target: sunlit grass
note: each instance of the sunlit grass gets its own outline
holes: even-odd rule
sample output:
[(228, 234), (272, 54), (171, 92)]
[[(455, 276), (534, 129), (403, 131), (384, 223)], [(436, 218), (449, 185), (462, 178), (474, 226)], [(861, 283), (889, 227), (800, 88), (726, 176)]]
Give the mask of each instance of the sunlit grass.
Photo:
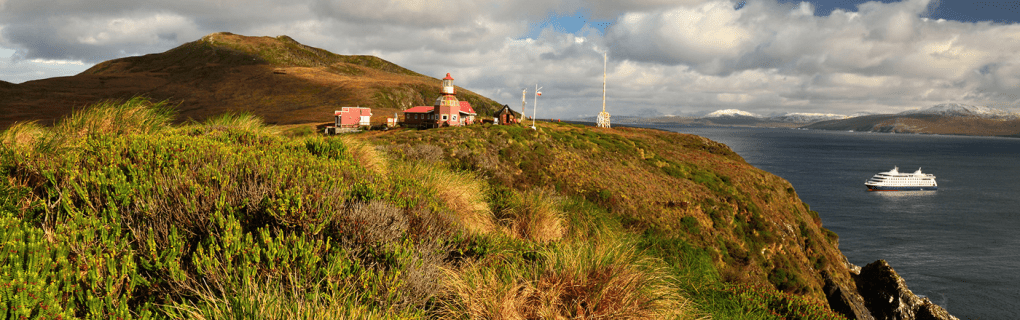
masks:
[[(519, 256), (512, 253), (495, 254), (466, 264), (459, 269), (448, 270), (447, 294), (454, 296), (442, 309), (442, 314), (454, 318), (474, 319), (489, 318), (514, 319), (687, 319), (696, 318), (694, 308), (680, 293), (668, 273), (664, 272), (659, 262), (639, 254), (626, 241), (599, 239), (588, 239), (592, 242), (566, 242), (541, 248), (535, 252)], [(536, 258), (534, 264), (527, 261)]]
[[(763, 300), (729, 288), (717, 268), (756, 259), (737, 243), (757, 251), (778, 241), (764, 213), (786, 207), (790, 192), (743, 166), (727, 148), (688, 137), (540, 124), (540, 130), (487, 126), (420, 131), (404, 130), (374, 138), (284, 132), (249, 114), (229, 114), (175, 126), (167, 105), (138, 99), (86, 108), (48, 128), (32, 123), (17, 124), (0, 134), (0, 259), (7, 271), (0, 278), (0, 309), (12, 317), (37, 315), (94, 318), (288, 318), (377, 319), (438, 318), (687, 319), (744, 312), (767, 319), (773, 313), (809, 317), (825, 314), (816, 301), (773, 290), (760, 291)], [(809, 217), (797, 224), (800, 238), (820, 233)], [(794, 267), (776, 264), (774, 269), (793, 274)], [(825, 241), (810, 240), (804, 245), (816, 248)], [(785, 309), (774, 301), (805, 307)]]

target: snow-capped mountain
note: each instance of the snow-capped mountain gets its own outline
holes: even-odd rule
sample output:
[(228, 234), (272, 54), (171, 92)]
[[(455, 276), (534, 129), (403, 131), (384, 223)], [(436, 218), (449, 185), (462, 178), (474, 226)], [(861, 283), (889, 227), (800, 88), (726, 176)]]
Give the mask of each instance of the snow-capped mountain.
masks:
[(852, 118), (864, 116), (875, 115), (879, 113), (869, 112), (856, 112), (858, 113), (854, 113), (847, 116), (847, 118)]
[(728, 117), (745, 117), (762, 118), (762, 116), (749, 112), (736, 109), (725, 109), (723, 110), (718, 110), (708, 114), (703, 117), (705, 118)]
[(1020, 115), (1009, 111), (982, 106), (977, 106), (954, 103), (938, 104), (926, 109), (910, 110), (899, 113), (899, 115), (912, 115), (919, 114), (945, 116), (968, 117), (973, 117), (986, 119), (1005, 120), (1011, 120), (1020, 118)]
[(770, 117), (769, 120), (779, 122), (804, 123), (809, 123), (821, 121), (845, 119), (849, 116), (839, 114), (819, 113), (787, 113), (787, 114), (779, 116)]

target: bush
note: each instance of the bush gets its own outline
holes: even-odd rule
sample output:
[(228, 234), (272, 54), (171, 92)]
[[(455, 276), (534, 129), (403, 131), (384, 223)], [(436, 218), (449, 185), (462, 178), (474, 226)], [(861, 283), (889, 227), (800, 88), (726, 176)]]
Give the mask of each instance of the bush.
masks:
[[(169, 315), (210, 318), (282, 318), (328, 311), (351, 315), (398, 315), (421, 318), (438, 289), (439, 270), (451, 250), (445, 238), (452, 232), (437, 216), (471, 217), (475, 209), (485, 217), (485, 203), (477, 199), (480, 184), (470, 175), (459, 175), (435, 168), (419, 168), (434, 178), (424, 182), (379, 174), (386, 167), (374, 161), (373, 149), (335, 139), (312, 137), (286, 139), (251, 116), (226, 116), (176, 128), (163, 128), (167, 120), (145, 110), (146, 104), (135, 101), (118, 106), (103, 105), (74, 114), (88, 119), (66, 119), (50, 130), (27, 123), (4, 132), (0, 158), (0, 246), (0, 262), (8, 272), (0, 277), (0, 309), (16, 317), (148, 318)], [(447, 185), (449, 176), (460, 177), (465, 183)], [(85, 122), (92, 122), (79, 131), (66, 131)], [(38, 146), (55, 141), (48, 150)]]

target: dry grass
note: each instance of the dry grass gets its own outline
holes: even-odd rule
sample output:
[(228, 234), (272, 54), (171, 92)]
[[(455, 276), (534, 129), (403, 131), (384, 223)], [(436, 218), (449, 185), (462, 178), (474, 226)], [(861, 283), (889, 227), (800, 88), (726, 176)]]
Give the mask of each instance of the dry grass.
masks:
[(523, 201), (515, 208), (510, 208), (504, 219), (499, 223), (507, 227), (506, 231), (509, 235), (519, 238), (539, 242), (547, 242), (561, 239), (565, 232), (563, 213), (557, 208), (560, 202), (558, 198), (553, 195), (553, 191), (544, 188), (527, 191), (523, 196)]
[(380, 175), (385, 175), (389, 173), (387, 165), (389, 162), (372, 146), (359, 139), (355, 139), (348, 136), (341, 136), (339, 137), (347, 147), (352, 156), (359, 164)]
[(98, 103), (86, 109), (74, 112), (71, 116), (65, 118), (54, 127), (54, 134), (69, 139), (78, 139), (91, 134), (149, 134), (165, 129), (173, 117), (171, 111), (166, 101), (158, 102), (152, 102), (146, 98), (136, 97), (124, 102), (111, 100)]
[(695, 311), (690, 303), (679, 295), (679, 291), (668, 274), (659, 267), (660, 262), (645, 257), (634, 251), (633, 246), (621, 241), (595, 241), (595, 243), (582, 242), (561, 244), (540, 251), (542, 258), (535, 267), (497, 255), (491, 258), (470, 262), (458, 270), (449, 270), (446, 292), (452, 298), (440, 313), (453, 318), (490, 319), (681, 319), (694, 318)]
[(266, 126), (262, 119), (255, 115), (248, 113), (228, 113), (208, 118), (200, 125), (208, 132), (217, 132), (231, 130), (240, 130), (262, 135), (263, 134), (279, 134), (279, 129), (275, 126)]
[(459, 227), (471, 234), (484, 234), (493, 231), (495, 227), (492, 214), (484, 197), (484, 183), (480, 181), (471, 172), (452, 172), (434, 164), (412, 163), (399, 166), (395, 171), (417, 178), (422, 184), (425, 190), (444, 203), (450, 211), (450, 220), (455, 222)]
[(171, 318), (183, 318), (204, 320), (225, 319), (260, 319), (275, 320), (304, 319), (343, 320), (352, 319), (400, 319), (421, 318), (408, 315), (398, 315), (376, 311), (365, 305), (354, 305), (344, 302), (343, 295), (355, 295), (352, 288), (346, 292), (327, 294), (318, 291), (318, 286), (305, 290), (285, 289), (283, 285), (269, 281), (256, 281), (240, 288), (240, 292), (226, 293), (222, 290), (202, 289), (197, 295), (202, 299), (198, 302), (186, 302), (165, 306)]
[(35, 121), (28, 122), (21, 122), (15, 124), (0, 134), (0, 143), (13, 148), (23, 148), (33, 146), (38, 141), (43, 138), (46, 133), (46, 129), (41, 126)]
[(145, 98), (137, 97), (126, 101), (104, 101), (75, 112), (49, 128), (44, 127), (35, 121), (16, 123), (0, 134), (0, 142), (7, 146), (20, 149), (24, 152), (32, 151), (47, 154), (55, 151), (72, 147), (87, 136), (96, 135), (151, 134), (165, 129), (173, 118), (172, 109), (166, 102), (152, 102)]

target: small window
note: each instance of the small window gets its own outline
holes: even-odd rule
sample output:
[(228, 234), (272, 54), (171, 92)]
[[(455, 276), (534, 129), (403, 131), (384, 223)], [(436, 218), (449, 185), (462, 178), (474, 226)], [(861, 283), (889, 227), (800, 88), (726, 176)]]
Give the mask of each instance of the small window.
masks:
[(457, 115), (453, 115), (452, 118), (452, 120), (457, 121)]
[(448, 119), (448, 116), (444, 114), (443, 116), (442, 114), (442, 120), (445, 121)]

